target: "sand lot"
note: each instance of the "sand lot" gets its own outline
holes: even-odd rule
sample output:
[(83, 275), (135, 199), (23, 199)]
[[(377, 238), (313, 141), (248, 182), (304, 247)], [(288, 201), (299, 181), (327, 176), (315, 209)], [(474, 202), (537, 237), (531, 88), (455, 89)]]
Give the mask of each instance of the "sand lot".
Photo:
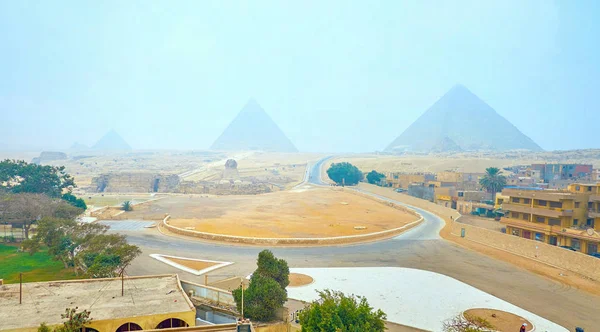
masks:
[(400, 227), (419, 219), (415, 215), (386, 205), (374, 200), (336, 189), (306, 187), (306, 188), (261, 195), (243, 196), (174, 196), (150, 203), (130, 213), (130, 218), (151, 218), (162, 219), (166, 213), (171, 215), (170, 224), (177, 227), (204, 232), (238, 236), (284, 238), (312, 238), (366, 234)]

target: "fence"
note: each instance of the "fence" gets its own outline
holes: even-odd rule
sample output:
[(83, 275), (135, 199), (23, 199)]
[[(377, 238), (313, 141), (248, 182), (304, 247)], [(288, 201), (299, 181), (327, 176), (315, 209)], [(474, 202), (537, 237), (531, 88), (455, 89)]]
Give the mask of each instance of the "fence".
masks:
[(181, 285), (183, 289), (188, 295), (193, 294), (191, 296), (200, 298), (205, 299), (218, 305), (236, 306), (232, 293), (228, 291), (208, 286), (182, 280)]

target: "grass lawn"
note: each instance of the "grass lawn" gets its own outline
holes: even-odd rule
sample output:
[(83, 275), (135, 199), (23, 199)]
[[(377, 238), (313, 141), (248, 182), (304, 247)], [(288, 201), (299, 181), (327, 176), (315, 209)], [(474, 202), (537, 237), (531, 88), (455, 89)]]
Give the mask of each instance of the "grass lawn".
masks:
[(19, 283), (19, 273), (23, 272), (23, 282), (29, 282), (72, 279), (82, 278), (81, 276), (77, 276), (69, 269), (64, 269), (62, 262), (53, 260), (47, 253), (46, 249), (41, 250), (33, 255), (23, 252), (18, 252), (18, 245), (9, 245), (0, 243), (0, 279), (4, 279), (5, 283)]

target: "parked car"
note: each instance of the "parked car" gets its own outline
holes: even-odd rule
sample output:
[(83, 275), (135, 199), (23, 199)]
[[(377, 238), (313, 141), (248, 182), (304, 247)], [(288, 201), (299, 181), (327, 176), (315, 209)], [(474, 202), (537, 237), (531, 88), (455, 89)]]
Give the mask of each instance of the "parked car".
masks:
[(573, 251), (577, 251), (576, 249), (570, 246), (560, 246), (560, 248), (568, 249), (569, 250)]
[(600, 258), (600, 253), (594, 253), (590, 254), (590, 256), (598, 258)]
[(402, 188), (398, 188), (394, 190), (396, 191), (395, 192), (401, 193), (406, 192), (406, 190)]

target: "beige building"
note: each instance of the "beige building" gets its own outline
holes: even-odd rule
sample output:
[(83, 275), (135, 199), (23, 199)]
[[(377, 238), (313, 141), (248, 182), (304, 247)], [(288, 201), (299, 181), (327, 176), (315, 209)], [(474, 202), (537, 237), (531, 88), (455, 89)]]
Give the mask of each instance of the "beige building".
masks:
[(391, 172), (386, 174), (386, 182), (388, 186), (395, 188), (402, 188), (407, 189), (411, 183), (424, 183), (428, 181), (433, 180), (434, 176), (433, 174), (425, 173), (407, 173), (395, 172)]
[(506, 225), (507, 233), (526, 238), (560, 246), (568, 246), (583, 253), (597, 253), (600, 242), (600, 184), (570, 184), (567, 190), (537, 190), (505, 189), (501, 194), (509, 198), (504, 200), (502, 206), (506, 214), (501, 222)]
[(22, 288), (22, 303), (19, 304), (20, 293), (18, 284), (11, 284), (0, 286), (0, 331), (36, 332), (40, 324), (44, 323), (50, 327), (62, 324), (61, 314), (68, 308), (78, 307), (78, 311), (87, 310), (91, 312), (92, 322), (86, 327), (86, 331), (115, 332), (160, 329), (179, 327), (195, 326), (196, 309), (182, 289), (177, 275), (161, 275), (157, 276), (98, 279), (25, 283)]

